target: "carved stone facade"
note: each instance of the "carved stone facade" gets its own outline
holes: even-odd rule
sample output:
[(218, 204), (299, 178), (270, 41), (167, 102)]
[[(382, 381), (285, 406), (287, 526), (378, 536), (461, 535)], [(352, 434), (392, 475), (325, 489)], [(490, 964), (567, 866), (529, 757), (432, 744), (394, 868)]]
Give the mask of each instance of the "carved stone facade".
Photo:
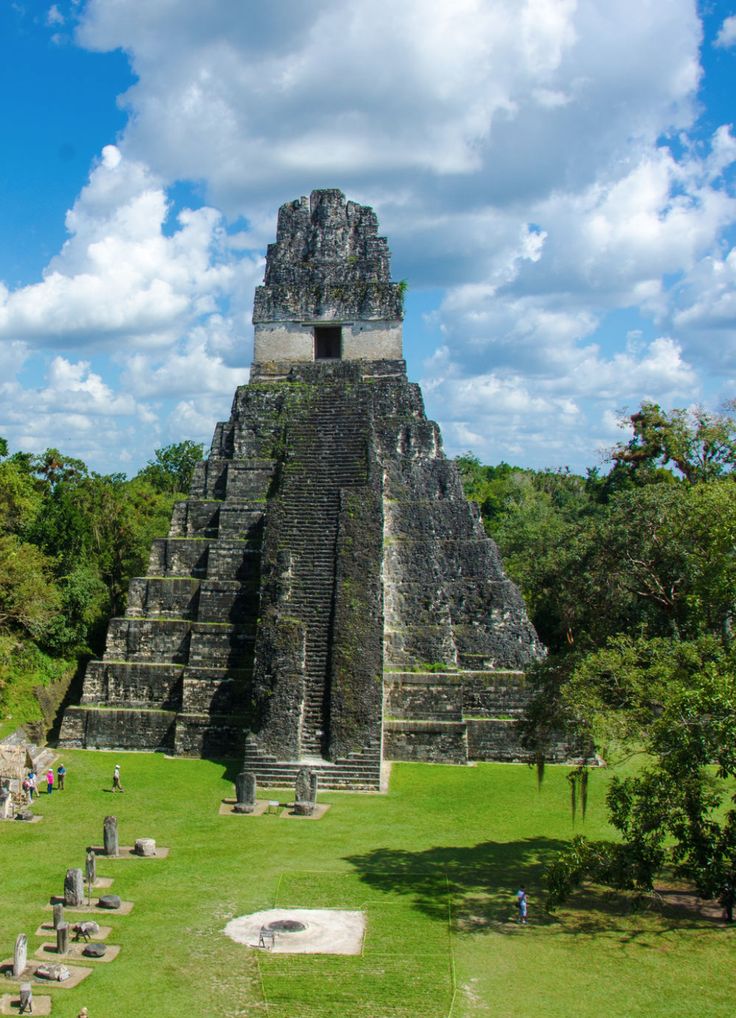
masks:
[(455, 465), (443, 455), (438, 425), (426, 418), (419, 388), (408, 381), (401, 353), (401, 286), (390, 281), (388, 249), (373, 212), (330, 190), (281, 207), (276, 244), (269, 247), (265, 283), (255, 294), (256, 355), (249, 384), (236, 390), (230, 419), (216, 428), (209, 457), (196, 471), (189, 500), (176, 506), (168, 538), (154, 542), (148, 576), (131, 582), (126, 618), (111, 620), (104, 659), (88, 666), (81, 704), (66, 712), (60, 740), (67, 746), (144, 749), (208, 756), (240, 756), (261, 785), (291, 782), (305, 762), (318, 773), (321, 787), (378, 787), (382, 759), (447, 761), (524, 758), (515, 724), (529, 698), (523, 670), (543, 652), (516, 587), (505, 577), (496, 547), (486, 535), (475, 508), (466, 501)]

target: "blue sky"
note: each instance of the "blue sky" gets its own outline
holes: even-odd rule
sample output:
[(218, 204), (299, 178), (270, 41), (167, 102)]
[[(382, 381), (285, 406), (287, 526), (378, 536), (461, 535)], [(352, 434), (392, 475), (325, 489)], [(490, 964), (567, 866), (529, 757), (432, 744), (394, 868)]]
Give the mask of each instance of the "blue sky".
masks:
[(235, 386), (246, 381), (252, 349), (251, 304), (279, 204), (319, 187), (334, 186), (376, 209), (393, 253), (393, 275), (409, 282), (404, 345), (411, 378), (422, 382), (428, 413), (440, 422), (449, 454), (472, 449), (483, 461), (584, 470), (620, 437), (619, 416), (649, 398), (667, 406), (718, 405), (736, 396), (735, 107), (736, 5), (679, 0), (443, 0), (273, 0), (234, 4), (229, 0), (86, 0), (60, 0), (55, 4), (18, 1), (1, 5), (0, 111), (5, 130), (0, 208), (0, 432), (14, 449), (39, 451), (53, 444), (102, 471), (136, 472), (158, 446), (189, 437), (208, 444), (216, 421), (227, 416)]

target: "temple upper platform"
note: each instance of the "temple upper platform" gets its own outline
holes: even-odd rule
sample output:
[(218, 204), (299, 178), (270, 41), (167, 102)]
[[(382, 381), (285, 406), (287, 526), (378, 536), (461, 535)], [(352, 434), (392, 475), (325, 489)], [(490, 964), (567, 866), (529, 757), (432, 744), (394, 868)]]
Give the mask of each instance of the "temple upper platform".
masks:
[(320, 361), (349, 360), (397, 361), (402, 359), (402, 285), (390, 280), (390, 257), (386, 239), (378, 235), (378, 220), (372, 208), (348, 201), (338, 189), (324, 189), (280, 206), (275, 243), (268, 246), (264, 284), (256, 288), (254, 308), (254, 364), (262, 370), (269, 364), (279, 365)]

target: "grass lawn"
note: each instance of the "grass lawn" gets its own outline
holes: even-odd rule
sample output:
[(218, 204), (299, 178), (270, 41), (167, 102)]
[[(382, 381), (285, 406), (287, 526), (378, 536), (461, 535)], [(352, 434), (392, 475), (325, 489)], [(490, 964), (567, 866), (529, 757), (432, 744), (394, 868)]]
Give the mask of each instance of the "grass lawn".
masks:
[[(389, 795), (319, 793), (333, 808), (319, 821), (217, 815), (220, 799), (233, 789), (223, 764), (150, 755), (70, 752), (61, 755), (68, 769), (67, 791), (40, 797), (37, 808), (44, 821), (33, 825), (0, 823), (0, 956), (10, 958), (17, 933), (29, 933), (29, 956), (41, 942), (34, 931), (50, 914), (42, 910), (50, 895), (62, 892), (65, 869), (84, 865), (84, 846), (101, 843), (103, 817), (111, 812), (118, 816), (121, 845), (146, 835), (172, 850), (167, 860), (98, 860), (98, 874), (115, 877), (111, 892), (136, 903), (132, 914), (104, 916), (114, 929), (107, 942), (123, 945), (117, 960), (99, 966), (76, 990), (52, 989), (56, 1018), (72, 1018), (86, 1004), (91, 1018), (231, 1018), (267, 1015), (273, 1018), (519, 1018), (732, 1015), (731, 975), (734, 958), (733, 932), (693, 914), (625, 913), (603, 898), (583, 897), (552, 919), (541, 911), (544, 860), (571, 834), (566, 768), (549, 767), (540, 794), (533, 771), (523, 766), (481, 765), (471, 768), (394, 764)], [(221, 932), (229, 918), (272, 906), (363, 908), (369, 926), (363, 956), (285, 956), (252, 951), (227, 939)], [(591, 776), (588, 819), (576, 827), (593, 837), (606, 834), (602, 805), (606, 774)], [(525, 882), (530, 899), (530, 925), (524, 929), (513, 922), (513, 894)], [(109, 793), (113, 763), (121, 762), (125, 795)]]

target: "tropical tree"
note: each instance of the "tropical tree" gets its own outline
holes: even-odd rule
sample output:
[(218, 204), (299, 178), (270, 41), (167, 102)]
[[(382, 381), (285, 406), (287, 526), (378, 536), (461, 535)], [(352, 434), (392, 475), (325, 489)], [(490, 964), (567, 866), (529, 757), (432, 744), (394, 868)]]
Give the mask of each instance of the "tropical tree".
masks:
[(155, 490), (163, 493), (188, 493), (195, 467), (203, 459), (203, 444), (187, 440), (155, 450), (154, 459), (148, 461), (147, 465), (138, 473), (137, 478), (149, 482)]
[(651, 890), (657, 874), (667, 862), (678, 874), (692, 881), (703, 898), (719, 897), (729, 921), (733, 920), (736, 880), (736, 656), (713, 636), (691, 641), (620, 637), (587, 658), (574, 670), (561, 698), (570, 720), (593, 731), (600, 746), (614, 755), (639, 750), (645, 763), (637, 773), (612, 779), (607, 798), (610, 820), (621, 836), (620, 842), (589, 842), (579, 836), (558, 858), (550, 870), (550, 906), (558, 905), (585, 878), (618, 887)]
[(23, 542), (15, 535), (7, 534), (0, 537), (0, 631), (21, 633), (33, 639), (42, 641), (61, 609), (61, 595), (53, 579), (52, 564), (40, 549), (31, 544)]
[(674, 467), (687, 482), (694, 483), (708, 481), (732, 472), (736, 464), (736, 404), (732, 401), (719, 413), (712, 413), (701, 408), (691, 410), (677, 409), (666, 412), (656, 403), (643, 403), (639, 410), (621, 423), (632, 427), (633, 435), (627, 443), (621, 443), (612, 450), (611, 457), (618, 466), (625, 466), (635, 473), (647, 474), (652, 472), (657, 464)]

